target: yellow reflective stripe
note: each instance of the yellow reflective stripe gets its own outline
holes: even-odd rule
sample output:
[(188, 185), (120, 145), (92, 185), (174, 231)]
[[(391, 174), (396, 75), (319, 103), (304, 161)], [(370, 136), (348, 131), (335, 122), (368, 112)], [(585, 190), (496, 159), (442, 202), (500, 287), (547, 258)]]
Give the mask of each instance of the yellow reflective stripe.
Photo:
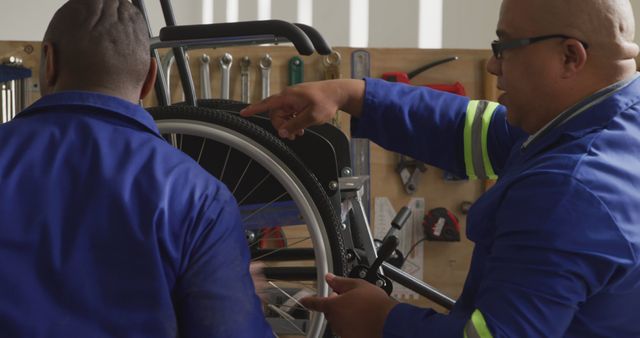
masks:
[(479, 101), (470, 101), (467, 107), (466, 115), (466, 119), (464, 129), (464, 157), (465, 163), (466, 173), (469, 179), (477, 179), (473, 164), (472, 143), (472, 131), (473, 123)]
[(470, 320), (465, 327), (464, 333), (465, 337), (494, 338), (493, 337), (488, 328), (484, 317), (480, 311), (477, 308), (473, 313)]
[(482, 150), (484, 167), (487, 178), (492, 179), (497, 179), (497, 176), (494, 171), (488, 154), (487, 140), (488, 136), (488, 130), (490, 123), (492, 117), (495, 111), (499, 104), (490, 101), (482, 117), (483, 118), (482, 139)]

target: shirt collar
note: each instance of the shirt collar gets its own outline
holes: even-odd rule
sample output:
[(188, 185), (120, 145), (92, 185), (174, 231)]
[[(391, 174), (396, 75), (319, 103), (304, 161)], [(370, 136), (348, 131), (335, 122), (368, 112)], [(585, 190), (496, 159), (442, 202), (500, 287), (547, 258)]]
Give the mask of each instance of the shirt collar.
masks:
[(160, 136), (158, 129), (151, 115), (145, 109), (140, 106), (120, 98), (94, 92), (78, 91), (66, 91), (45, 95), (16, 116), (17, 118), (34, 113), (47, 111), (67, 107), (75, 107), (92, 108), (115, 114), (138, 123), (156, 135)]
[(550, 131), (590, 108), (606, 99), (624, 88), (639, 77), (640, 77), (640, 73), (636, 72), (633, 76), (615, 83), (596, 92), (563, 112), (556, 117), (531, 136), (522, 144), (521, 149), (524, 150), (532, 143), (536, 141), (545, 135)]

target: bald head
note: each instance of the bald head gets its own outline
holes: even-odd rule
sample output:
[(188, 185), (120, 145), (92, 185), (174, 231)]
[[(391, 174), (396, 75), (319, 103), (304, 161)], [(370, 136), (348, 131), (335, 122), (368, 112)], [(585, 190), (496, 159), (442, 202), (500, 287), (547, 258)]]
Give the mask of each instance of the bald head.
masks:
[(635, 58), (639, 53), (638, 45), (634, 42), (635, 28), (633, 13), (629, 0), (504, 0), (501, 11), (501, 21), (509, 22), (510, 26), (523, 30), (522, 36), (537, 36), (549, 34), (562, 34), (574, 37), (588, 44), (590, 62), (601, 67), (605, 63), (613, 64), (622, 62), (627, 65), (623, 68), (635, 71)]
[(632, 7), (629, 0), (574, 0), (552, 1), (545, 1), (553, 3), (552, 14), (558, 21), (552, 27), (564, 30), (587, 41), (593, 48), (591, 52), (595, 55), (600, 55), (617, 60), (635, 58), (638, 54), (638, 45), (634, 42), (635, 32), (635, 24)]
[(499, 100), (508, 110), (507, 118), (510, 123), (521, 128), (529, 134), (533, 134), (562, 112), (601, 89), (619, 81), (630, 78), (636, 71), (635, 59), (640, 48), (634, 43), (635, 25), (632, 8), (628, 0), (503, 0), (497, 30), (499, 40), (505, 42), (537, 37), (552, 37), (538, 40), (532, 43), (507, 49), (499, 59), (492, 57), (487, 65), (487, 70), (498, 77), (498, 87), (503, 90)]
[(44, 36), (43, 43), (50, 45), (54, 56), (52, 60), (56, 71), (53, 84), (48, 91), (75, 90), (97, 91), (129, 99), (138, 95), (149, 71), (150, 62), (148, 29), (140, 11), (127, 0), (70, 0), (55, 13)]

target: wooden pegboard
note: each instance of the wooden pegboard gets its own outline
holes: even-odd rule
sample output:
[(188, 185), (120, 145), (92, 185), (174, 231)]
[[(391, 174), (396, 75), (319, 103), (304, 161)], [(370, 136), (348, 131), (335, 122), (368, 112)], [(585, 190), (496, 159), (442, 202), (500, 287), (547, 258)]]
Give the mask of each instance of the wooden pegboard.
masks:
[[(461, 82), (471, 98), (484, 98), (492, 92), (491, 87), (495, 81), (484, 75), (484, 64), (490, 55), (488, 51), (457, 50), (379, 49), (367, 49), (370, 54), (372, 77), (379, 77), (383, 72), (392, 71), (408, 72), (429, 62), (449, 56), (459, 56), (459, 60), (433, 68), (411, 80), (415, 84)], [(260, 99), (261, 83), (258, 61), (267, 52), (273, 57), (271, 77), (271, 93), (277, 93), (288, 85), (287, 64), (290, 58), (297, 55), (294, 48), (286, 46), (253, 46), (194, 50), (188, 51), (196, 92), (200, 93), (199, 57), (205, 53), (210, 57), (211, 89), (214, 98), (219, 97), (221, 79), (218, 64), (219, 57), (227, 52), (233, 54), (234, 60), (231, 70), (231, 99), (240, 100), (240, 73), (239, 60), (244, 56), (251, 58), (251, 101), (255, 102)], [(468, 268), (473, 244), (464, 238), (461, 242), (444, 243), (436, 242), (426, 242), (424, 257), (425, 272), (424, 279), (450, 296), (456, 297), (460, 294)], [(483, 191), (484, 183), (477, 181), (444, 181), (442, 170), (430, 168), (423, 176), (414, 196), (425, 198), (426, 210), (440, 206), (446, 207), (458, 215), (464, 233), (465, 217), (458, 208), (463, 201), (475, 201)], [(395, 171), (397, 155), (372, 144), (371, 151), (371, 184), (372, 200), (378, 196), (388, 197), (397, 210), (408, 202), (411, 197), (404, 192), (398, 175)], [(40, 44), (36, 42), (0, 42), (0, 56), (17, 56), (23, 59), (25, 65), (33, 70), (34, 79), (38, 79), (38, 61), (40, 53)], [(321, 55), (301, 56), (305, 64), (305, 81), (315, 81), (325, 78)], [(353, 48), (335, 48), (342, 56), (340, 70), (342, 78), (349, 78), (351, 73), (350, 61)], [(181, 89), (174, 67), (171, 79), (171, 90), (174, 103), (181, 101)], [(341, 119), (342, 130), (348, 133), (349, 119), (344, 113)], [(153, 96), (144, 101), (146, 106), (156, 105)], [(434, 305), (424, 301), (418, 301), (422, 305)], [(31, 98), (35, 99), (40, 96), (36, 91)], [(34, 80), (34, 89), (38, 83)]]

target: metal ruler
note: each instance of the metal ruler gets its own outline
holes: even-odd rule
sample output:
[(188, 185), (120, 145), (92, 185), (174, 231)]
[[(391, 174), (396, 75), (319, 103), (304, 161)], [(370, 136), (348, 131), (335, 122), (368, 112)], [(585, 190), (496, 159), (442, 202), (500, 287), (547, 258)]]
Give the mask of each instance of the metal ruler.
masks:
[[(370, 143), (368, 139), (358, 138), (352, 138), (350, 143), (351, 145), (351, 159), (353, 172), (355, 176), (370, 176)], [(370, 77), (370, 55), (368, 51), (364, 50), (354, 50), (351, 55), (351, 78), (356, 79), (362, 79), (366, 77)], [(370, 195), (370, 182), (368, 179), (363, 185), (360, 197), (365, 214), (371, 220), (370, 211), (371, 198)]]

